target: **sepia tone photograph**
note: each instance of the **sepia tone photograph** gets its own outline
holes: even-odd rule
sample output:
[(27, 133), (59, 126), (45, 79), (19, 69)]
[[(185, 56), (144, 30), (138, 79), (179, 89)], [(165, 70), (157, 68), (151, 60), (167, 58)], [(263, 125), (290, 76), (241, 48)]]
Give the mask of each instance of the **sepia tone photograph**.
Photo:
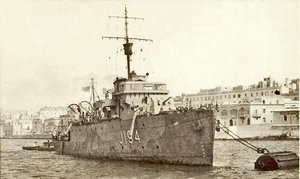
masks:
[(0, 179), (19, 178), (65, 179), (84, 178), (289, 178), (299, 178), (299, 77), (300, 71), (299, 48), (299, 0), (0, 0)]

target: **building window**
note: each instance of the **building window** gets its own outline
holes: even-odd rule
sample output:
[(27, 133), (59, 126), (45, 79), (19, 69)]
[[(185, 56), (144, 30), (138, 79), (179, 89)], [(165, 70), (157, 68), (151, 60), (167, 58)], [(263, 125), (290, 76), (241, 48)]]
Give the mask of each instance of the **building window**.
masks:
[(238, 94), (238, 98), (242, 97), (241, 96), (241, 94)]
[(250, 118), (248, 118), (247, 121), (247, 125), (250, 125)]
[(251, 93), (251, 97), (253, 97), (253, 93)]
[(263, 96), (263, 92), (261, 92), (261, 96)]
[(263, 109), (263, 113), (266, 113), (266, 109)]
[(270, 93), (266, 91), (265, 94), (265, 96), (268, 96), (269, 94)]
[(258, 96), (258, 92), (256, 92), (256, 96)]
[(264, 116), (263, 118), (263, 122), (266, 122), (266, 118)]
[(277, 100), (276, 103), (279, 104), (279, 100)]
[(287, 121), (287, 115), (284, 115), (284, 121)]
[(231, 97), (231, 95), (228, 95), (229, 100)]
[(224, 98), (226, 98), (226, 95), (224, 95)]
[(263, 100), (263, 104), (265, 104), (265, 100)]
[(233, 98), (235, 98), (235, 95), (233, 95)]
[(233, 121), (232, 118), (229, 122), (229, 126), (233, 126)]
[(247, 97), (247, 93), (245, 93), (245, 97)]

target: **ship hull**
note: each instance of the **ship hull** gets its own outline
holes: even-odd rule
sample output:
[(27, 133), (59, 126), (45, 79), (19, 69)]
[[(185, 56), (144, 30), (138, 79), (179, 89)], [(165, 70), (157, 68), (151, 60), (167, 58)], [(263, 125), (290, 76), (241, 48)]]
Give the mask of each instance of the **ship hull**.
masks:
[(131, 124), (131, 120), (121, 120), (117, 119), (90, 125), (71, 126), (70, 135), (70, 141), (54, 141), (54, 143), (57, 153), (61, 154), (85, 157), (91, 157), (124, 160), (145, 161), (149, 162), (181, 164), (211, 166), (213, 163), (213, 145), (215, 129), (214, 114), (213, 110), (204, 110), (202, 111), (196, 111), (164, 114), (151, 116), (139, 117), (135, 121), (133, 133), (133, 137), (128, 136), (129, 131)]

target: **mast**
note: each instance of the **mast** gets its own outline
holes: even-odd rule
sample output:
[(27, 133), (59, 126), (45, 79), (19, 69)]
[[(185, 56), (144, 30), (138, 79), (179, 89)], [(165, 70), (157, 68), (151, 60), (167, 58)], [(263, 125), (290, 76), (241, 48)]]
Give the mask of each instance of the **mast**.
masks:
[(132, 40), (144, 41), (148, 41), (152, 42), (154, 41), (150, 39), (136, 38), (130, 38), (128, 35), (128, 19), (140, 20), (144, 20), (144, 18), (132, 17), (128, 17), (127, 12), (127, 8), (125, 4), (125, 16), (109, 16), (109, 18), (124, 18), (125, 20), (125, 37), (117, 37), (103, 36), (102, 39), (106, 38), (109, 39), (121, 39), (125, 40), (125, 43), (123, 44), (124, 52), (126, 56), (127, 64), (127, 72), (128, 80), (131, 79), (130, 70), (130, 58), (132, 54), (132, 49), (133, 43), (131, 42), (129, 42), (129, 40), (134, 41)]
[(125, 54), (127, 57), (127, 69), (128, 79), (130, 79), (131, 78), (130, 73), (130, 57), (132, 54), (132, 47), (133, 43), (129, 43), (128, 34), (128, 24), (127, 17), (128, 19), (127, 12), (127, 8), (125, 4), (125, 34), (126, 42), (124, 45), (123, 43)]
[(95, 94), (94, 90), (95, 92), (94, 87), (94, 81), (92, 77), (91, 80), (91, 85), (92, 97), (92, 101), (91, 101), (93, 105), (95, 102)]

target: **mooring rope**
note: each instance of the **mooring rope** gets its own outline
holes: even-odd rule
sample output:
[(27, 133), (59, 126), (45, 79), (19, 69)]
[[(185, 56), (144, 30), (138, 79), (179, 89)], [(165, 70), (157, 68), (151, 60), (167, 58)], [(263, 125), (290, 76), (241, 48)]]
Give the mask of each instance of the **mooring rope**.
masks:
[(219, 122), (215, 119), (215, 121), (217, 125), (221, 129), (235, 140), (239, 142), (245, 146), (257, 152), (258, 153), (264, 153), (266, 151), (268, 153), (270, 152), (265, 148), (261, 148), (254, 145), (242, 138), (237, 135), (224, 125)]

